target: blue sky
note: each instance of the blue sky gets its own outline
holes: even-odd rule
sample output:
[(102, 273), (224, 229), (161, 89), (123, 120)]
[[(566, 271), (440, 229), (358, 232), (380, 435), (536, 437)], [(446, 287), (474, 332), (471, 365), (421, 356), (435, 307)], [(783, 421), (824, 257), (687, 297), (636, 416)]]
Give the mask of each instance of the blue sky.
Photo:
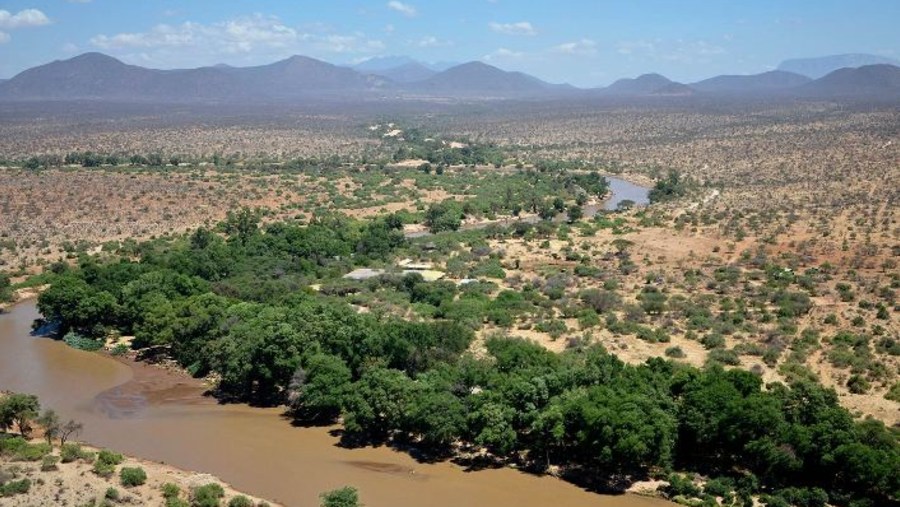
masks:
[(283, 0), (0, 0), (0, 77), (10, 77), (28, 67), (88, 51), (101, 51), (131, 63), (162, 69), (228, 63), (234, 65), (264, 64), (298, 53), (337, 63), (353, 63), (378, 55), (407, 55), (429, 62), (481, 60), (505, 69), (525, 71), (552, 82), (568, 82), (582, 86), (603, 85), (620, 78), (656, 71), (676, 80), (690, 81), (725, 73), (754, 73), (769, 70), (786, 58), (862, 51), (900, 58), (900, 0), (463, 0), (323, 1)]

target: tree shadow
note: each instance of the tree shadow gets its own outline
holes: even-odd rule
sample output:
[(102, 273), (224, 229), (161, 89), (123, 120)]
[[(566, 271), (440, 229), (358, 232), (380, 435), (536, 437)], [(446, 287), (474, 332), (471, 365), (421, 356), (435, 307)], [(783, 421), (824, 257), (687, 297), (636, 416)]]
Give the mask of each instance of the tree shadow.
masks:
[(61, 339), (60, 330), (60, 326), (56, 323), (39, 317), (32, 322), (30, 336), (57, 339)]

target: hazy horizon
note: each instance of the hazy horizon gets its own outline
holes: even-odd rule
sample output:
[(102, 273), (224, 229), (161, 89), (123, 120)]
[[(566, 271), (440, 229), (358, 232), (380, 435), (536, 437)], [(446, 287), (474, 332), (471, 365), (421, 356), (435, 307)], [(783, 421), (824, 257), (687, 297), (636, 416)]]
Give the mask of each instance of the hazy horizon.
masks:
[(456, 2), (386, 1), (313, 3), (267, 0), (248, 3), (178, 2), (169, 0), (135, 3), (110, 0), (14, 1), (0, 8), (0, 78), (9, 78), (27, 68), (91, 51), (103, 52), (127, 63), (161, 69), (198, 67), (223, 63), (238, 66), (266, 64), (298, 53), (344, 66), (380, 56), (407, 56), (425, 62), (464, 62), (477, 60), (508, 70), (525, 72), (550, 82), (565, 82), (584, 87), (606, 85), (618, 78), (656, 72), (678, 81), (691, 82), (722, 74), (752, 74), (772, 70), (784, 59), (862, 52), (898, 59), (899, 36), (892, 23), (900, 17), (900, 3), (842, 0), (781, 2), (765, 1), (747, 5), (720, 5), (713, 7), (700, 0), (688, 0), (677, 5), (659, 0), (649, 0), (611, 4), (585, 1), (535, 2), (527, 6), (502, 0)]

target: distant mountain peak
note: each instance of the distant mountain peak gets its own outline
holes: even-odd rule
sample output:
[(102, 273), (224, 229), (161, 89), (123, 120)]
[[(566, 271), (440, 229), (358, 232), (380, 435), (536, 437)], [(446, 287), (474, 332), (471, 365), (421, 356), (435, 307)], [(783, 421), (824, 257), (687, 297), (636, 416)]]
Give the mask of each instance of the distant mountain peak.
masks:
[(836, 70), (821, 78), (804, 85), (803, 91), (808, 94), (822, 96), (840, 97), (859, 96), (882, 98), (900, 99), (900, 67), (888, 64), (876, 64), (853, 68), (843, 68)]
[(509, 72), (480, 61), (470, 61), (445, 70), (420, 83), (415, 83), (415, 90), (428, 93), (453, 94), (469, 96), (490, 97), (522, 97), (542, 95), (554, 91), (558, 91), (557, 87), (532, 76), (519, 72)]
[(604, 89), (590, 91), (548, 83), (526, 73), (504, 70), (482, 61), (471, 61), (437, 72), (408, 57), (383, 57), (371, 65), (402, 62), (399, 66), (377, 71), (357, 70), (301, 55), (295, 55), (273, 63), (246, 67), (234, 67), (222, 64), (197, 68), (161, 70), (132, 65), (98, 52), (89, 52), (64, 60), (58, 60), (28, 69), (7, 80), (0, 80), (0, 101), (87, 100), (130, 102), (175, 103), (248, 101), (289, 102), (323, 99), (327, 100), (394, 99), (429, 97), (472, 99), (523, 99), (583, 97), (587, 94), (628, 97), (685, 96), (700, 92), (721, 92), (739, 96), (776, 92), (796, 97), (862, 97), (868, 99), (894, 99), (900, 96), (900, 68), (885, 63), (837, 70), (815, 81), (798, 74), (780, 70), (745, 76), (720, 76), (689, 85), (672, 81), (657, 73), (644, 74), (635, 78), (621, 79)]
[(884, 64), (900, 66), (900, 61), (889, 57), (862, 53), (848, 53), (807, 58), (797, 58), (785, 60), (778, 65), (777, 69), (803, 75), (814, 79), (818, 79), (836, 70), (843, 68), (857, 68), (870, 65)]
[(616, 81), (606, 88), (601, 91), (604, 93), (618, 95), (639, 95), (662, 94), (679, 89), (684, 93), (684, 89), (674, 85), (681, 85), (657, 73), (647, 73), (634, 78), (624, 78)]

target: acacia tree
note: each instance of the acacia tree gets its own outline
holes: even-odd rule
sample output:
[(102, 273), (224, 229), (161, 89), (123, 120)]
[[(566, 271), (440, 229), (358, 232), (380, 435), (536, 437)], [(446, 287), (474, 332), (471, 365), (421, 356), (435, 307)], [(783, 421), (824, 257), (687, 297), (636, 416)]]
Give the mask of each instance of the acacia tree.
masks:
[(83, 424), (72, 419), (70, 419), (59, 428), (58, 435), (60, 442), (60, 446), (65, 445), (69, 438), (79, 435), (83, 429)]
[(52, 440), (58, 436), (62, 426), (58, 415), (53, 409), (46, 409), (40, 417), (36, 421), (44, 430), (44, 435), (48, 444), (52, 444)]
[(37, 415), (40, 407), (39, 402), (37, 397), (33, 395), (21, 394), (12, 394), (0, 401), (0, 429), (5, 430), (14, 427), (18, 429), (19, 433), (26, 438), (30, 435), (31, 429), (31, 422)]

